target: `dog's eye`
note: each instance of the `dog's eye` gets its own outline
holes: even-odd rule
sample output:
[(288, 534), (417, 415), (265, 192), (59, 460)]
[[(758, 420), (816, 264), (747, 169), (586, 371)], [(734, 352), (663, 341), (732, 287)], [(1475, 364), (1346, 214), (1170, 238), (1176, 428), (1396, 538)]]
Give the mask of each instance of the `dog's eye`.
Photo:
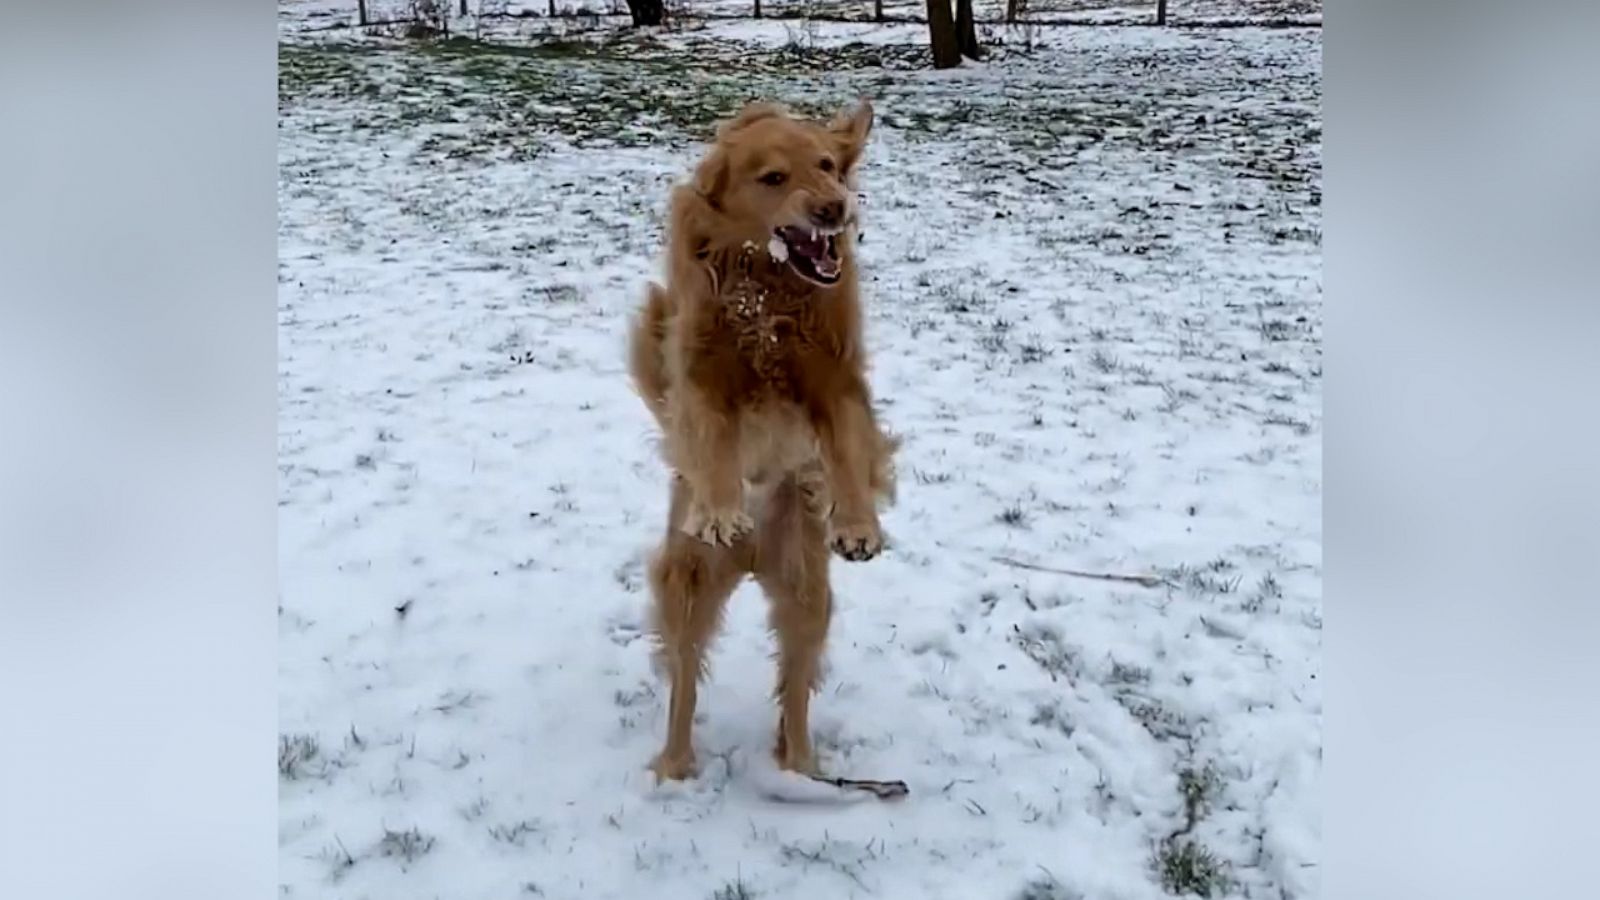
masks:
[(786, 179), (786, 174), (779, 171), (772, 171), (764, 174), (758, 178), (760, 182), (769, 186), (778, 186), (783, 184)]
[(832, 159), (824, 158), (819, 162), (819, 168), (826, 173), (830, 173), (834, 171), (835, 165)]

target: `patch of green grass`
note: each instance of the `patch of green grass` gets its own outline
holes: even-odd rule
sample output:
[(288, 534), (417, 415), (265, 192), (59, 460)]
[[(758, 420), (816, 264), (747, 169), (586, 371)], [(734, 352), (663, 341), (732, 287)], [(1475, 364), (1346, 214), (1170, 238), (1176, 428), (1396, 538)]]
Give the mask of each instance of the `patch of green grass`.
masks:
[[(280, 111), (310, 99), (363, 99), (365, 124), (373, 129), (438, 122), (471, 123), (470, 135), (434, 135), (422, 152), (461, 157), (504, 155), (524, 159), (535, 157), (542, 137), (556, 137), (581, 145), (598, 141), (630, 147), (709, 138), (716, 124), (751, 99), (778, 99), (802, 114), (826, 118), (857, 97), (867, 94), (895, 111), (892, 124), (914, 139), (935, 139), (973, 127), (988, 132), (1029, 156), (1061, 154), (1065, 137), (1079, 145), (1114, 132), (1138, 133), (1140, 123), (1110, 103), (1081, 104), (1011, 88), (1004, 97), (976, 100), (954, 93), (940, 104), (896, 102), (927, 89), (893, 73), (927, 66), (927, 50), (922, 46), (853, 44), (821, 48), (796, 41), (775, 50), (726, 42), (691, 41), (674, 48), (624, 31), (593, 39), (551, 38), (516, 44), (488, 43), (462, 37), (403, 42), (324, 43), (279, 45)], [(980, 153), (969, 162), (981, 168), (1014, 167), (1017, 161)]]
[(292, 781), (297, 780), (307, 774), (307, 767), (319, 760), (321, 753), (320, 743), (315, 736), (307, 734), (279, 735), (278, 770), (281, 778)]
[(1018, 625), (1013, 625), (1012, 641), (1031, 659), (1048, 673), (1052, 681), (1062, 678), (1075, 682), (1082, 671), (1081, 654), (1078, 648), (1066, 644), (1054, 628), (1046, 624), (1034, 623), (1026, 629)]
[(463, 38), (394, 46), (379, 44), (328, 44), (280, 47), (280, 112), (312, 100), (362, 99), (361, 120), (365, 128), (379, 131), (440, 123), (470, 126), (431, 134), (420, 144), (419, 156), (535, 158), (549, 138), (578, 145), (648, 146), (710, 138), (716, 124), (753, 99), (776, 99), (807, 115), (824, 117), (847, 105), (854, 92), (821, 84), (805, 85), (750, 66), (747, 59), (704, 59), (655, 48), (636, 40), (548, 41), (519, 45), (485, 44)]
[(1190, 895), (1208, 898), (1225, 894), (1232, 883), (1225, 863), (1218, 860), (1212, 852), (1193, 839), (1166, 841), (1156, 855), (1154, 864), (1163, 889), (1174, 895)]
[(1187, 742), (1193, 739), (1195, 731), (1194, 723), (1181, 713), (1169, 709), (1159, 702), (1143, 698), (1129, 691), (1120, 691), (1113, 695), (1120, 705), (1154, 738), (1159, 741), (1177, 740)]
[(753, 900), (757, 895), (739, 877), (718, 888), (711, 896), (711, 900)]
[(1175, 567), (1161, 570), (1161, 574), (1170, 581), (1181, 586), (1194, 595), (1201, 597), (1232, 595), (1237, 593), (1243, 582), (1243, 575), (1233, 574), (1235, 567), (1231, 562), (1219, 559), (1198, 567), (1181, 564)]
[(413, 862), (430, 851), (435, 843), (435, 838), (424, 834), (414, 827), (403, 831), (386, 830), (379, 844), (379, 854), (385, 857), (396, 857), (408, 862)]
[(1034, 714), (1030, 718), (1029, 723), (1035, 726), (1058, 731), (1066, 737), (1072, 737), (1076, 729), (1069, 716), (1061, 707), (1059, 702), (1053, 702), (1049, 704), (1042, 704), (1036, 707)]
[(1029, 882), (1016, 897), (1016, 900), (1084, 900), (1084, 894), (1066, 887), (1053, 877), (1041, 877)]
[(1013, 528), (1026, 528), (1029, 522), (1029, 517), (1026, 511), (1018, 504), (1013, 504), (1004, 508), (996, 517), (997, 522)]
[(278, 58), (278, 92), (280, 111), (297, 100), (313, 95), (350, 97), (363, 95), (370, 91), (375, 91), (359, 64), (359, 60), (350, 53), (280, 44)]
[(515, 822), (499, 825), (489, 826), (488, 831), (491, 838), (498, 842), (520, 847), (524, 846), (527, 836), (539, 834), (542, 828), (539, 822), (532, 820), (521, 820)]
[(1127, 664), (1113, 660), (1111, 670), (1107, 678), (1112, 684), (1130, 685), (1148, 684), (1153, 673), (1150, 668), (1131, 664)]
[[(1195, 117), (1183, 102), (1150, 102), (1150, 96), (1101, 91), (1076, 80), (1058, 78), (1050, 61), (1014, 60), (1017, 75), (982, 93), (904, 74), (930, 67), (927, 47), (910, 43), (819, 46), (802, 24), (786, 45), (774, 48), (678, 33), (670, 46), (633, 29), (609, 29), (501, 43), (456, 36), (419, 40), (369, 40), (356, 43), (296, 43), (280, 47), (280, 110), (319, 96), (361, 98), (363, 128), (440, 122), (468, 125), (434, 137), (418, 155), (529, 160), (555, 139), (570, 145), (648, 146), (707, 139), (715, 124), (750, 99), (777, 99), (808, 115), (828, 115), (859, 96), (877, 100), (883, 123), (913, 141), (950, 141), (951, 164), (971, 172), (975, 184), (991, 173), (1031, 172), (1042, 187), (1065, 189), (1066, 182), (1051, 176), (1080, 153), (1128, 150), (1181, 158), (1203, 144), (1228, 149), (1258, 133), (1254, 116)], [(1222, 153), (1220, 165), (1240, 169), (1241, 177), (1279, 179), (1292, 191), (1320, 176), (1319, 154), (1296, 149), (1321, 137), (1309, 131), (1270, 154), (1270, 172), (1257, 154)], [(1302, 117), (1306, 110), (1294, 105), (1263, 111), (1260, 118)], [(1015, 54), (996, 45), (992, 65)], [(1074, 237), (1070, 243), (1100, 243), (1101, 236)]]
[(1186, 816), (1192, 821), (1196, 821), (1209, 811), (1212, 803), (1223, 787), (1223, 781), (1220, 773), (1213, 764), (1209, 763), (1199, 769), (1191, 767), (1181, 770), (1178, 774), (1180, 795), (1184, 798)]
[(1212, 763), (1199, 767), (1186, 767), (1178, 773), (1179, 792), (1184, 804), (1184, 824), (1163, 840), (1152, 861), (1153, 866), (1164, 890), (1173, 895), (1191, 895), (1208, 898), (1226, 893), (1233, 884), (1226, 862), (1219, 859), (1212, 851), (1190, 836), (1199, 821), (1207, 815), (1224, 787), (1221, 774)]

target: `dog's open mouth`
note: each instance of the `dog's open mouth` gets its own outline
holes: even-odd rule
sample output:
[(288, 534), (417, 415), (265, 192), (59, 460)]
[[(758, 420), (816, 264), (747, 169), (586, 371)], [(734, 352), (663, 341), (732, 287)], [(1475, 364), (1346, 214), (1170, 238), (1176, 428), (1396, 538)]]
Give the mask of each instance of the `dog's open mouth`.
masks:
[(775, 230), (771, 246), (773, 257), (786, 261), (801, 276), (819, 285), (830, 286), (838, 282), (841, 272), (841, 264), (837, 249), (836, 235), (825, 233), (806, 227), (789, 226)]

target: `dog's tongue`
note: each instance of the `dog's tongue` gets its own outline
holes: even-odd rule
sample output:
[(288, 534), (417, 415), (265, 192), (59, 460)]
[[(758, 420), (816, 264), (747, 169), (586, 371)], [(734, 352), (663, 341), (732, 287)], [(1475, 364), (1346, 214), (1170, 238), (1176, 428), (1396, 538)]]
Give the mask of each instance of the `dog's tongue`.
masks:
[(836, 278), (841, 272), (841, 263), (833, 248), (833, 237), (807, 228), (790, 227), (783, 230), (782, 234), (789, 250), (802, 256), (809, 261), (816, 274), (826, 279)]

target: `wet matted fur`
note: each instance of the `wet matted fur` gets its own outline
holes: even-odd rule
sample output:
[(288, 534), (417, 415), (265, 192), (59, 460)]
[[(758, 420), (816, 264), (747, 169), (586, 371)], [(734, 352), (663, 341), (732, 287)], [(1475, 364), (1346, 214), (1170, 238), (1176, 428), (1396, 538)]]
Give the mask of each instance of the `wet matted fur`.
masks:
[(744, 578), (753, 575), (769, 598), (771, 627), (777, 638), (779, 722), (774, 756), (785, 769), (815, 773), (807, 714), (832, 613), (830, 551), (855, 562), (873, 558), (884, 546), (876, 506), (894, 496), (892, 457), (898, 443), (876, 423), (866, 373), (854, 243), (856, 216), (854, 178), (873, 119), (866, 102), (826, 124), (800, 119), (772, 104), (751, 104), (723, 126), (688, 183), (675, 187), (669, 201), (667, 285), (651, 284), (631, 335), (630, 364), (632, 378), (662, 430), (664, 455), (673, 472), (668, 527), (648, 570), (662, 665), (671, 684), (666, 745), (651, 766), (660, 778), (682, 779), (696, 771), (691, 735), (698, 680), (727, 599)]

